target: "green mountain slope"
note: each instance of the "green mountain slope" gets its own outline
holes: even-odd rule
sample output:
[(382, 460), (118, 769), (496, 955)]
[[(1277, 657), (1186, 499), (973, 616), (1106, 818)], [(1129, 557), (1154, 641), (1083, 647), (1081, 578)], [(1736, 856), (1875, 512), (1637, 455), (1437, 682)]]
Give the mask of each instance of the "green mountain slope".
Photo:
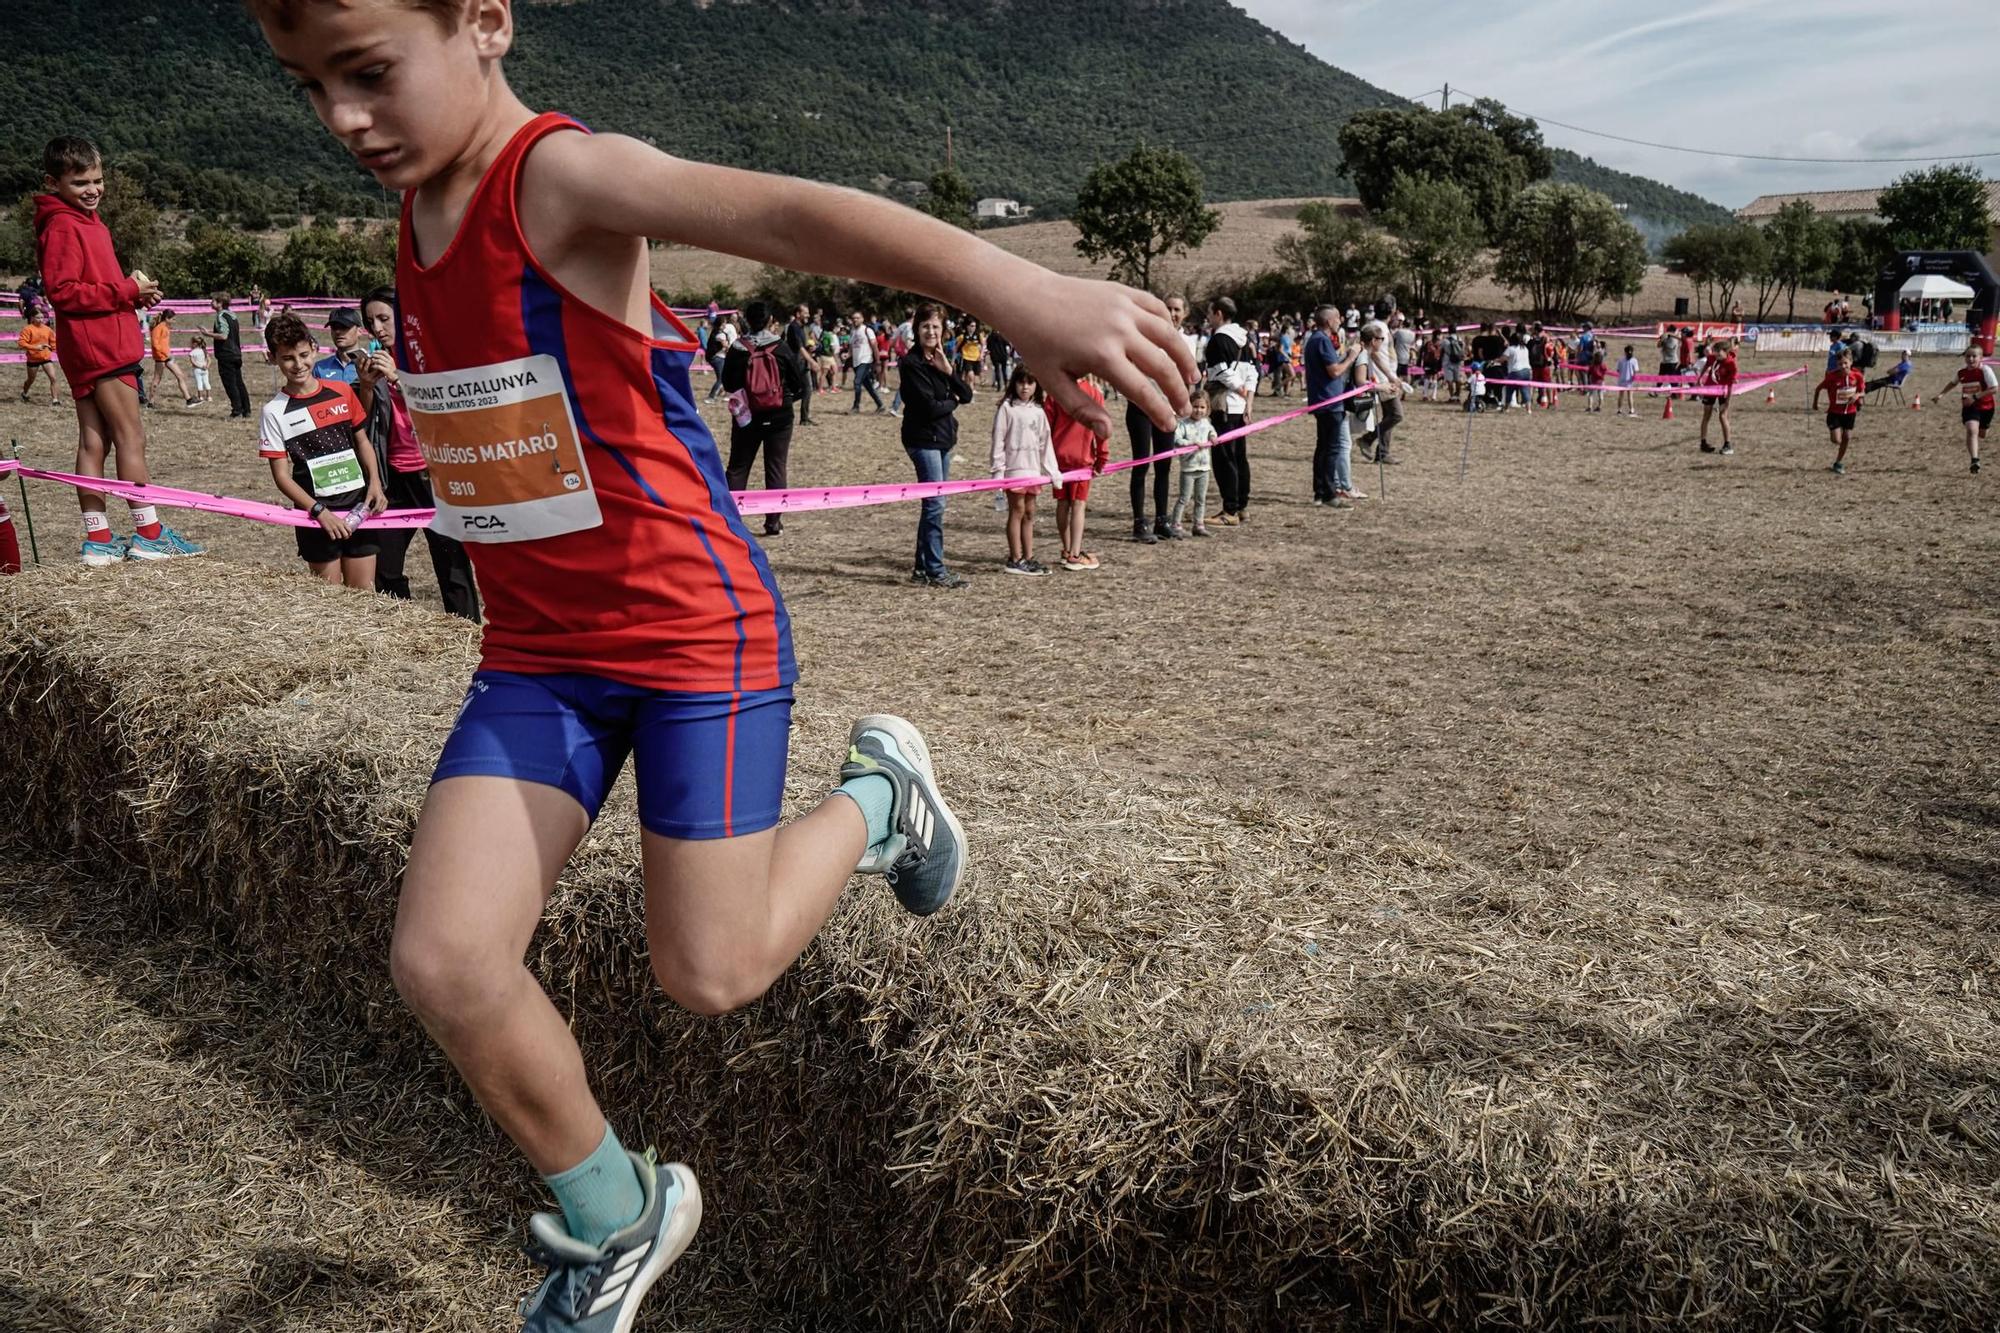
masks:
[[(567, 110), (594, 127), (638, 135), (680, 154), (882, 189), (924, 179), (943, 162), (946, 125), (952, 126), (954, 161), (980, 195), (1007, 195), (1044, 208), (1065, 207), (1089, 166), (1144, 140), (1181, 147), (1199, 163), (1217, 200), (1343, 193), (1335, 131), (1350, 113), (1400, 99), (1326, 64), (1222, 0), (904, 0), (896, 5), (830, 0), (523, 0), (510, 77), (529, 102)], [(15, 193), (32, 183), (37, 146), (58, 126), (94, 135), (171, 206), (286, 212), (326, 205), (329, 189), (347, 206), (387, 203), (319, 128), (268, 56), (237, 0), (40, 0), (13, 17), (9, 59), (0, 65), (0, 191)], [(1560, 153), (1558, 175), (1594, 185), (1674, 228), (1721, 214), (1706, 201)]]

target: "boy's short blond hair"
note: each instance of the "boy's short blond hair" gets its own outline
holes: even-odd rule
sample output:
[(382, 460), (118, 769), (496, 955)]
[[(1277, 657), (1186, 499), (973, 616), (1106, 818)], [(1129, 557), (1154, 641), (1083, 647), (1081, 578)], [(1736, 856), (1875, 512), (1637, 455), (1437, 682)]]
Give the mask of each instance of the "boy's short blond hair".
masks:
[[(270, 22), (282, 31), (291, 31), (296, 25), (302, 11), (314, 4), (349, 4), (353, 0), (245, 0), (246, 7), (258, 22)], [(388, 0), (401, 7), (430, 14), (447, 33), (456, 31), (465, 11), (467, 0)]]

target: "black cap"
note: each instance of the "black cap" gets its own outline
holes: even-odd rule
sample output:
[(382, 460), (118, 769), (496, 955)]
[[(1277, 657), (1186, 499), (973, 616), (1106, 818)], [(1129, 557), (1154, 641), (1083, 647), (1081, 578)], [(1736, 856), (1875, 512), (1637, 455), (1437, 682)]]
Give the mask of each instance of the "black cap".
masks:
[(328, 317), (328, 329), (335, 330), (346, 328), (363, 328), (363, 320), (359, 310), (352, 307), (340, 307), (331, 311)]

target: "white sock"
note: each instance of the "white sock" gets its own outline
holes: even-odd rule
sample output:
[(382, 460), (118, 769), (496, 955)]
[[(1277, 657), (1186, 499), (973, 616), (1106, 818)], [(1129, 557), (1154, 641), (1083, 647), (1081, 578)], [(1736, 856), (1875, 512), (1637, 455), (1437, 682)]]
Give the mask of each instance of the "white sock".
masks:
[(85, 511), (82, 516), (86, 540), (107, 540), (111, 534), (107, 515), (102, 512)]
[(158, 523), (158, 519), (154, 505), (132, 506), (130, 510), (130, 516), (135, 527), (142, 527)]

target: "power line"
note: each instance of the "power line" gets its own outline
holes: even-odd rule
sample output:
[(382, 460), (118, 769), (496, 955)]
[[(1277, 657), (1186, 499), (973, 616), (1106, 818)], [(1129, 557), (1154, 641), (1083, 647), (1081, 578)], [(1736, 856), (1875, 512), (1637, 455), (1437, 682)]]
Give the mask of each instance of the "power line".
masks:
[[(1922, 157), (1802, 157), (1728, 152), (1666, 144), (1618, 135), (1573, 124), (1509, 107), (1515, 114), (1575, 132), (1628, 144), (1689, 154), (1731, 159), (1793, 163), (1846, 164), (1908, 164), (2000, 158), (2000, 150), (1974, 153), (1959, 153)], [(1421, 102), (1433, 94), (1427, 93), (1408, 100)], [(1480, 98), (1477, 94), (1467, 93), (1471, 97)]]

